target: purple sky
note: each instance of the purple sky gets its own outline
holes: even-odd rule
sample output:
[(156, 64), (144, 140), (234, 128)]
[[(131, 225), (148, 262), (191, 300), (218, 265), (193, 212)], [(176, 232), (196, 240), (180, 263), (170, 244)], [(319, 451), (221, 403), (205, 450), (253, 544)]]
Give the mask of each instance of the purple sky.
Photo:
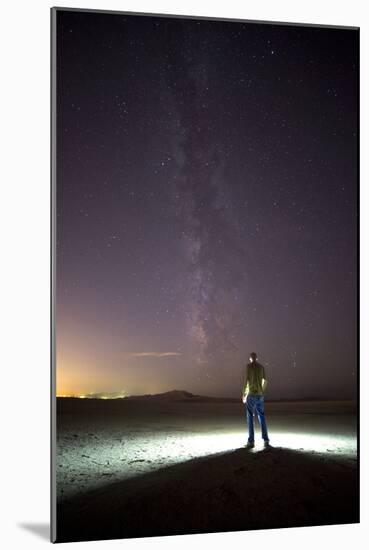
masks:
[(153, 393), (176, 388), (209, 395), (240, 396), (242, 369), (251, 351), (257, 351), (269, 377), (268, 397), (352, 397), (356, 386), (357, 341), (357, 151), (358, 31), (354, 30), (63, 11), (57, 13), (57, 382), (59, 394), (98, 392)]

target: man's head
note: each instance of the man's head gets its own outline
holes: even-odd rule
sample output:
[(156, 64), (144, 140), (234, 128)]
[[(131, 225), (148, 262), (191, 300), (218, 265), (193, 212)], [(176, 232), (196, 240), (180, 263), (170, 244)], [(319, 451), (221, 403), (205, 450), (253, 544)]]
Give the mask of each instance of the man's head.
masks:
[(250, 362), (255, 362), (257, 359), (257, 354), (255, 352), (251, 352), (250, 355)]

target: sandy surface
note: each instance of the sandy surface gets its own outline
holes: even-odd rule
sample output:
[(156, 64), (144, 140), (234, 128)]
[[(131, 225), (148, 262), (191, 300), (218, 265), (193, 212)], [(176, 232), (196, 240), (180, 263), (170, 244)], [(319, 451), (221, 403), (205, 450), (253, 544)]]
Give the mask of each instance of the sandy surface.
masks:
[(78, 540), (127, 537), (258, 528), (352, 522), (357, 521), (356, 419), (353, 404), (348, 402), (324, 402), (266, 403), (265, 407), (272, 449), (264, 450), (261, 445), (260, 432), (256, 432), (257, 446), (251, 451), (244, 448), (247, 438), (245, 411), (241, 402), (194, 402), (58, 399), (57, 479), (58, 489), (58, 540)]

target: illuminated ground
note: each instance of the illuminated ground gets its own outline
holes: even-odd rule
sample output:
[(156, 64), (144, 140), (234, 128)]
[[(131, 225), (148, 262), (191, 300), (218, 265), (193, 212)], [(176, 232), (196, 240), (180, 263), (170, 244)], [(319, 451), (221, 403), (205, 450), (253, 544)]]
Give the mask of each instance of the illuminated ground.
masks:
[[(353, 522), (357, 516), (356, 459), (356, 419), (352, 403), (347, 402), (295, 403), (265, 403), (272, 449), (264, 451), (259, 440), (252, 451), (245, 450), (246, 425), (242, 403), (141, 402), (62, 399), (58, 404), (58, 460), (57, 473), (59, 508), (59, 538), (63, 540), (118, 537), (185, 532), (198, 532), (307, 524)], [(170, 524), (147, 511), (154, 494), (164, 509), (164, 517), (171, 516)], [(192, 501), (191, 510), (200, 502), (204, 502), (196, 517), (191, 519), (188, 503)], [(232, 511), (220, 519), (215, 512), (218, 507)], [(86, 522), (85, 529), (77, 517), (84, 511)], [(259, 500), (266, 514), (258, 515), (257, 508)], [(101, 518), (102, 509), (108, 510), (113, 505), (113, 510)], [(145, 529), (137, 519), (144, 513)], [(285, 511), (280, 504), (288, 495)], [(203, 501), (203, 491), (209, 498)], [(177, 506), (182, 498), (181, 511)]]

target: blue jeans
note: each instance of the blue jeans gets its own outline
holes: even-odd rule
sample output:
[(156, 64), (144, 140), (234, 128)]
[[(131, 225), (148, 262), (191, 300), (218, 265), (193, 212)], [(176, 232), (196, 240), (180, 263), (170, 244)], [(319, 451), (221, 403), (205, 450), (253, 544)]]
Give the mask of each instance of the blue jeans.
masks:
[(249, 443), (253, 443), (255, 438), (254, 433), (254, 415), (255, 409), (258, 416), (258, 419), (261, 427), (262, 437), (265, 441), (269, 441), (267, 429), (264, 412), (264, 395), (252, 395), (248, 394), (246, 401), (246, 410), (248, 426), (249, 435), (248, 440)]

